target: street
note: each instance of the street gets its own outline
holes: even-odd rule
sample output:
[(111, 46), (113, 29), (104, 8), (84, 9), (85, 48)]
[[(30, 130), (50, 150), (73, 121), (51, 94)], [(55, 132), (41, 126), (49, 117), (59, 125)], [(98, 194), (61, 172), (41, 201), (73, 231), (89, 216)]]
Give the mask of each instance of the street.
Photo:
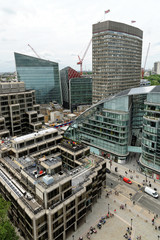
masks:
[[(118, 178), (119, 175), (114, 173), (113, 174), (111, 173), (112, 174), (107, 174), (106, 179), (106, 185), (114, 190), (118, 185), (121, 185), (121, 188), (124, 189), (127, 187), (128, 188), (126, 192), (128, 193), (128, 191), (130, 188), (130, 193), (132, 189), (133, 190), (135, 191), (134, 195), (132, 190), (132, 194), (131, 198), (129, 194), (128, 194), (128, 198), (129, 198), (133, 201), (135, 201), (135, 203), (140, 205), (148, 210), (157, 214), (160, 215), (160, 197), (157, 199), (155, 199), (144, 192), (144, 187), (139, 188), (137, 182), (136, 182), (133, 180), (131, 185), (126, 183), (122, 180), (119, 181)], [(127, 195), (125, 194), (124, 194), (125, 196)], [(122, 189), (121, 192), (122, 194)]]
[[(78, 240), (81, 235), (83, 240), (87, 240), (87, 233), (91, 226), (95, 227), (98, 233), (90, 235), (90, 239), (95, 240), (105, 239), (110, 240), (123, 240), (126, 232), (127, 227), (132, 227), (131, 236), (131, 240), (136, 240), (137, 236), (141, 236), (141, 240), (156, 240), (160, 234), (159, 225), (160, 227), (160, 199), (155, 199), (144, 192), (144, 188), (149, 182), (152, 184), (152, 188), (156, 188), (160, 196), (160, 182), (148, 178), (148, 182), (145, 182), (146, 178), (144, 175), (137, 171), (138, 168), (136, 164), (131, 162), (127, 165), (120, 165), (114, 162), (113, 163), (110, 174), (106, 173), (106, 187), (102, 190), (102, 195), (92, 207), (92, 211), (87, 214), (83, 223), (77, 229), (72, 235), (68, 236), (67, 240), (72, 240), (74, 235), (74, 240)], [(97, 228), (97, 224), (102, 217), (106, 216), (108, 212), (114, 213), (114, 217), (106, 219), (106, 223), (102, 226), (102, 230)], [(119, 176), (126, 176), (125, 172), (129, 173), (127, 177), (134, 176), (131, 180), (132, 184), (130, 185), (123, 181)], [(152, 225), (152, 219), (158, 214), (154, 222), (154, 225)], [(123, 209), (119, 208), (122, 205), (127, 206)], [(115, 167), (118, 167), (118, 172), (115, 172)], [(106, 197), (106, 193), (110, 193), (108, 197)], [(118, 195), (114, 193), (118, 191)]]

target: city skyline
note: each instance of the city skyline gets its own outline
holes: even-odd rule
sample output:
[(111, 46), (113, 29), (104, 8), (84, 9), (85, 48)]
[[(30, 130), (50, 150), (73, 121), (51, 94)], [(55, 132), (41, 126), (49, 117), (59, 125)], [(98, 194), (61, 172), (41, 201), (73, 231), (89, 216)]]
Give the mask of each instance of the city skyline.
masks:
[[(151, 43), (147, 61), (146, 68), (152, 68), (155, 62), (160, 60), (160, 55), (159, 51), (160, 43), (160, 34), (157, 30), (159, 21), (159, 15), (158, 11), (160, 3), (156, 0), (152, 1), (139, 1), (129, 2), (125, 0), (122, 0), (119, 5), (117, 0), (107, 2), (103, 0), (98, 2), (89, 0), (86, 2), (83, 0), (79, 3), (72, 0), (59, 2), (56, 0), (53, 2), (50, 0), (45, 1), (45, 5), (42, 0), (38, 1), (31, 1), (19, 0), (13, 5), (10, 0), (1, 3), (0, 14), (0, 30), (1, 34), (0, 41), (0, 52), (1, 56), (0, 65), (0, 72), (11, 71), (15, 71), (14, 52), (20, 52), (20, 53), (36, 57), (33, 51), (28, 46), (29, 43), (35, 50), (41, 58), (59, 63), (59, 69), (69, 66), (79, 71), (78, 56), (82, 57), (92, 36), (92, 24), (105, 20), (110, 20), (120, 22), (131, 25), (131, 21), (137, 21), (132, 25), (141, 29), (144, 34), (143, 39), (142, 62), (142, 66), (143, 68), (146, 56), (149, 43)], [(92, 46), (90, 46), (83, 64), (83, 70), (92, 70)], [(110, 12), (106, 14), (103, 13), (109, 9)]]

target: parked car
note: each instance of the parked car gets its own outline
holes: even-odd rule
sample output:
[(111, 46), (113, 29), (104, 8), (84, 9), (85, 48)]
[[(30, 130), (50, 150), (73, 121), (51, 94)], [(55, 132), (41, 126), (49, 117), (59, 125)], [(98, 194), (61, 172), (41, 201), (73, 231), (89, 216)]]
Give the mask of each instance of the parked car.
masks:
[(109, 173), (110, 175), (111, 171), (107, 168), (106, 169), (106, 173)]
[(123, 181), (129, 184), (132, 184), (131, 180), (129, 178), (125, 177), (124, 176)]

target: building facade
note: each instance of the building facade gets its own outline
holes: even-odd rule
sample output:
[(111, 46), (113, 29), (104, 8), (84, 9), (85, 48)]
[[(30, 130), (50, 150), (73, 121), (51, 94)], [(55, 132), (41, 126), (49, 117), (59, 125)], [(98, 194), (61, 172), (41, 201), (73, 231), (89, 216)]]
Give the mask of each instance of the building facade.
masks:
[(160, 62), (155, 62), (154, 65), (154, 73), (156, 74), (160, 74)]
[[(84, 222), (86, 214), (91, 210), (93, 205), (101, 195), (103, 186), (105, 185), (106, 175), (106, 163), (104, 159), (91, 155), (88, 147), (74, 141), (68, 140), (63, 140), (57, 147), (60, 153), (58, 157), (52, 152), (48, 152), (49, 156), (45, 151), (42, 156), (38, 155), (35, 157), (27, 155), (20, 157), (18, 155), (19, 148), (26, 148), (26, 142), (25, 146), (21, 146), (17, 140), (12, 142), (10, 147), (8, 144), (3, 143), (3, 150), (5, 145), (6, 150), (6, 154), (1, 154), (0, 161), (0, 191), (2, 195), (6, 200), (11, 202), (11, 206), (9, 212), (9, 216), (13, 224), (18, 228), (21, 235), (27, 240), (64, 240)], [(55, 129), (48, 132), (43, 133), (43, 136), (48, 136), (57, 133)], [(56, 140), (56, 136), (51, 136), (50, 140)], [(25, 141), (29, 143), (28, 135), (22, 137), (28, 139)], [(36, 139), (39, 136), (32, 136), (32, 139)], [(7, 150), (11, 154), (7, 155)]]
[(2, 138), (10, 136), (17, 136), (38, 130), (42, 127), (42, 123), (44, 123), (44, 117), (40, 112), (40, 107), (37, 103), (36, 105), (35, 94), (35, 90), (26, 90), (25, 88), (25, 84), (22, 82), (1, 82), (0, 85), (0, 137)]
[(61, 87), (59, 75), (59, 70), (58, 63), (53, 62), (46, 60), (25, 55), (17, 53), (14, 53), (16, 66), (17, 76), (19, 82), (23, 81), (26, 85), (26, 89), (34, 89), (36, 94), (36, 100), (38, 104), (47, 104), (53, 101), (57, 101), (60, 105), (62, 103), (61, 94)]
[(142, 40), (143, 32), (139, 29), (129, 25), (117, 22), (109, 21), (105, 21), (93, 25), (92, 46), (92, 60), (93, 82), (93, 103), (95, 103), (102, 99), (115, 94), (126, 89), (134, 87), (139, 87), (140, 83), (141, 73), (141, 66), (142, 44)]
[(71, 111), (75, 109), (77, 109), (78, 106), (83, 105), (91, 105), (92, 103), (92, 78), (84, 77), (80, 75), (81, 74), (77, 72), (73, 69), (69, 67), (66, 67), (60, 71), (61, 81), (62, 89), (63, 101), (63, 105), (65, 108), (69, 108)]
[(83, 113), (70, 125), (69, 129), (65, 132), (65, 136), (74, 140), (80, 141), (90, 146), (92, 151), (99, 155), (105, 156), (117, 162), (122, 163), (126, 161), (130, 153), (141, 154), (140, 162), (143, 170), (153, 174), (155, 173), (160, 174), (160, 157), (159, 153), (160, 127), (160, 86), (151, 86), (147, 87), (141, 87), (123, 91), (116, 95), (109, 98), (105, 99), (94, 105)]

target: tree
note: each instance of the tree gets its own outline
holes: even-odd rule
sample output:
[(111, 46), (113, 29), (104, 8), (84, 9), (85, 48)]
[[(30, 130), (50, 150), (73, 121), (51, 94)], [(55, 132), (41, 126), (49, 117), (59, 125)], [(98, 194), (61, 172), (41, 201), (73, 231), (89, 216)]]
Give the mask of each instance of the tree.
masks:
[(0, 194), (0, 239), (3, 240), (17, 240), (19, 239), (18, 236), (17, 236), (14, 228), (10, 222), (7, 215), (8, 211), (10, 207), (10, 202), (5, 201)]
[(146, 75), (144, 78), (145, 79), (146, 79), (151, 82), (151, 85), (160, 85), (160, 75), (156, 74), (158, 75), (151, 75), (147, 77)]

